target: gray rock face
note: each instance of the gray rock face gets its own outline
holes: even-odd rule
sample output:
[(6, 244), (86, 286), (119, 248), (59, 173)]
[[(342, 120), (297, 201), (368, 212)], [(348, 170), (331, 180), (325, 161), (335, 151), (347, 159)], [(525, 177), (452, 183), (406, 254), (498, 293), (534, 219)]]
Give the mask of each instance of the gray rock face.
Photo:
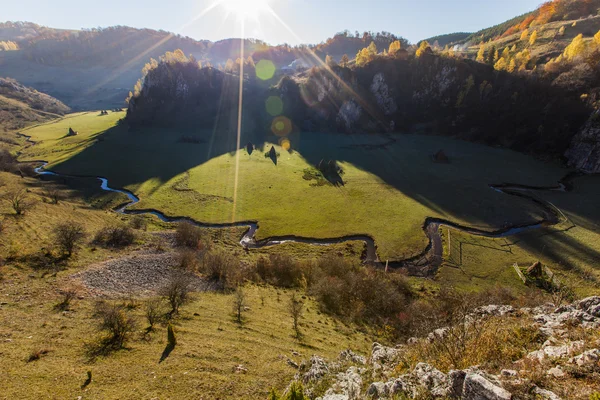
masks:
[(339, 358), (342, 361), (346, 361), (362, 365), (366, 364), (366, 359), (363, 355), (359, 355), (350, 350), (345, 350), (340, 353)]
[(367, 396), (370, 398), (374, 399), (378, 399), (386, 397), (388, 394), (388, 388), (386, 384), (382, 382), (376, 382), (371, 384), (367, 390)]
[(503, 316), (515, 313), (515, 308), (509, 305), (490, 305), (486, 306), (483, 306), (475, 309), (473, 314), (480, 317), (487, 316)]
[(327, 364), (324, 359), (315, 355), (310, 358), (308, 370), (302, 377), (303, 382), (306, 383), (317, 381), (324, 377), (329, 371)]
[(330, 395), (339, 394), (344, 395), (347, 400), (360, 400), (362, 383), (362, 378), (356, 367), (351, 367), (344, 373), (339, 373), (337, 376), (336, 383), (325, 393)]
[(511, 400), (512, 396), (508, 391), (492, 383), (479, 374), (470, 373), (465, 377), (462, 400)]
[(391, 362), (397, 357), (399, 352), (398, 349), (393, 348), (384, 346), (378, 343), (373, 343), (372, 347), (372, 351), (370, 361), (373, 364), (379, 364), (379, 365)]
[(578, 366), (582, 367), (596, 364), (600, 362), (600, 349), (594, 349), (585, 352), (573, 358), (569, 359), (569, 363), (578, 365)]
[(552, 392), (548, 390), (542, 389), (538, 387), (535, 387), (533, 391), (537, 398), (539, 398), (543, 400), (562, 400), (559, 396)]
[(565, 344), (555, 346), (547, 344), (549, 343), (544, 344), (543, 349), (532, 352), (527, 355), (527, 358), (532, 359), (536, 359), (541, 361), (547, 358), (556, 359), (565, 358), (574, 354), (575, 354), (582, 349), (584, 345), (584, 341), (576, 341)]
[(565, 154), (568, 160), (570, 165), (585, 172), (592, 173), (600, 173), (600, 110), (596, 110), (592, 115), (584, 127), (573, 138), (570, 147)]
[(450, 397), (458, 398), (462, 397), (463, 391), (464, 382), (467, 374), (465, 371), (459, 370), (451, 370), (448, 374), (449, 393), (448, 393)]
[(429, 365), (424, 363), (419, 363), (415, 368), (412, 374), (418, 384), (423, 387), (435, 397), (447, 397), (449, 390), (448, 378), (445, 374)]

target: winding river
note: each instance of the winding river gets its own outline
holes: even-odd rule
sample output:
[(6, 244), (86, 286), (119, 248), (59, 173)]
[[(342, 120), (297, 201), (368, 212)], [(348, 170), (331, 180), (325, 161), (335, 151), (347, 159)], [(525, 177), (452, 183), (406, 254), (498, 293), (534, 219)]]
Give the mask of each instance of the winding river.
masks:
[[(509, 226), (495, 231), (488, 231), (461, 225), (448, 220), (436, 218), (427, 218), (422, 227), (429, 241), (423, 252), (411, 258), (386, 262), (387, 268), (400, 269), (405, 269), (409, 274), (419, 276), (429, 276), (436, 271), (442, 262), (443, 247), (440, 232), (440, 227), (452, 228), (472, 235), (491, 238), (500, 238), (512, 236), (523, 232), (557, 224), (565, 219), (564, 214), (552, 204), (535, 197), (527, 192), (534, 191), (568, 191), (570, 187), (570, 180), (577, 175), (569, 174), (555, 186), (549, 187), (538, 187), (515, 184), (507, 184), (489, 185), (490, 189), (494, 190), (504, 195), (518, 196), (533, 202), (544, 212), (545, 216), (542, 220), (530, 224)], [(132, 215), (153, 215), (165, 222), (188, 222), (202, 228), (222, 228), (243, 227), (247, 228), (240, 240), (240, 245), (246, 249), (257, 249), (292, 242), (323, 246), (331, 245), (353, 241), (365, 242), (366, 250), (362, 256), (365, 263), (382, 266), (382, 262), (378, 258), (375, 240), (370, 235), (360, 234), (328, 239), (308, 238), (291, 235), (257, 240), (255, 236), (259, 226), (258, 221), (244, 221), (232, 223), (214, 224), (203, 223), (187, 217), (169, 216), (159, 210), (149, 209), (129, 209), (140, 201), (136, 195), (128, 190), (111, 188), (107, 179), (102, 177), (97, 177), (102, 190), (126, 195), (129, 201), (115, 209), (117, 213)], [(43, 164), (34, 170), (40, 176), (54, 176), (66, 178), (87, 178), (82, 176), (59, 174), (45, 168), (48, 163), (43, 161), (37, 161)], [(31, 145), (36, 144), (28, 136), (22, 135)]]

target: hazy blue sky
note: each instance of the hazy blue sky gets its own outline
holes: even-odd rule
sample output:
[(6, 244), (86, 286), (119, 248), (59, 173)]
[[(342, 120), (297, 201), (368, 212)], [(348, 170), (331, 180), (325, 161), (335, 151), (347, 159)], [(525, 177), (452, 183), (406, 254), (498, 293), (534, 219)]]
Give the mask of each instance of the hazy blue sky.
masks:
[[(273, 44), (286, 43), (297, 44), (299, 40), (305, 43), (318, 43), (345, 29), (352, 31), (388, 31), (405, 37), (412, 42), (439, 34), (460, 31), (475, 31), (501, 22), (536, 8), (543, 0), (345, 0), (269, 0), (271, 7), (289, 28), (285, 28), (274, 16), (261, 12), (257, 19), (246, 19), (246, 36), (259, 38)], [(30, 21), (51, 27), (76, 29), (102, 26), (123, 25), (167, 30), (200, 39), (217, 40), (241, 35), (239, 17), (219, 5), (191, 24), (192, 19), (212, 4), (216, 0), (101, 0), (97, 1), (81, 0), (3, 0), (1, 20)], [(244, 0), (247, 4), (254, 0)], [(233, 2), (242, 0), (223, 0)]]

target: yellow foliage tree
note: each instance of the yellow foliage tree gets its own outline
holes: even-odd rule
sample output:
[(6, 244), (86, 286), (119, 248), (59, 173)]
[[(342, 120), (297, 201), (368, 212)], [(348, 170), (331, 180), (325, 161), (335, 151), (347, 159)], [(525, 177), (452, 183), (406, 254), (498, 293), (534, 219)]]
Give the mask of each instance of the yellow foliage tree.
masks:
[(478, 51), (476, 61), (481, 63), (485, 62), (485, 50), (483, 46), (480, 46), (479, 50)]
[(371, 59), (371, 57), (367, 48), (364, 48), (358, 52), (356, 58), (356, 65), (358, 66), (362, 66), (369, 62)]
[(600, 46), (600, 31), (598, 31), (594, 36), (594, 41), (597, 46)]
[(514, 59), (512, 59), (509, 64), (507, 68), (507, 71), (512, 73), (513, 72), (514, 72), (516, 68), (516, 64)]
[(428, 42), (426, 41), (422, 41), (419, 46), (419, 47), (416, 52), (416, 57), (420, 57), (426, 52), (431, 52), (431, 48)]
[(565, 32), (566, 29), (564, 25), (562, 26), (561, 27), (558, 32), (559, 36), (564, 36)]
[(370, 55), (374, 56), (378, 54), (378, 50), (374, 42), (370, 42), (372, 43), (367, 47), (367, 49)]
[(520, 37), (520, 40), (523, 41), (528, 39), (529, 35), (529, 30), (527, 29), (525, 29), (522, 33)]
[(538, 37), (538, 33), (536, 29), (531, 35), (529, 39), (529, 43), (532, 47), (536, 42)]
[(500, 71), (502, 70), (506, 70), (508, 66), (506, 59), (502, 58), (501, 58), (495, 63), (494, 67), (495, 69)]
[(566, 60), (571, 61), (576, 57), (584, 54), (586, 50), (586, 44), (581, 33), (579, 35), (575, 37), (571, 43), (565, 49), (563, 55)]
[(505, 47), (502, 53), (501, 57), (502, 57), (508, 60), (510, 57), (510, 51), (508, 47)]
[(516, 44), (515, 46), (514, 44), (510, 50), (511, 53), (515, 53), (517, 50)]
[(400, 49), (401, 51), (401, 43), (398, 39), (390, 44), (388, 51), (389, 54), (392, 55), (396, 54)]

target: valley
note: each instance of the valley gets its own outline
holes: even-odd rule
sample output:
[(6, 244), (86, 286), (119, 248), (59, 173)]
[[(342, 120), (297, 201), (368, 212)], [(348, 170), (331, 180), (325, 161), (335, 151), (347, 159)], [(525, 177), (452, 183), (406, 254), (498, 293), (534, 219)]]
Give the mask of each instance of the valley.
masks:
[(0, 22), (0, 399), (57, 399), (480, 400), (600, 400), (600, 0), (551, 0), (538, 6), (527, 1), (440, 4), (374, 1), (369, 4), (274, 0), (220, 0), (168, 5), (156, 0), (90, 5), (58, 0), (50, 6), (23, 0), (19, 6), (10, 2), (2, 10), (12, 21)]

